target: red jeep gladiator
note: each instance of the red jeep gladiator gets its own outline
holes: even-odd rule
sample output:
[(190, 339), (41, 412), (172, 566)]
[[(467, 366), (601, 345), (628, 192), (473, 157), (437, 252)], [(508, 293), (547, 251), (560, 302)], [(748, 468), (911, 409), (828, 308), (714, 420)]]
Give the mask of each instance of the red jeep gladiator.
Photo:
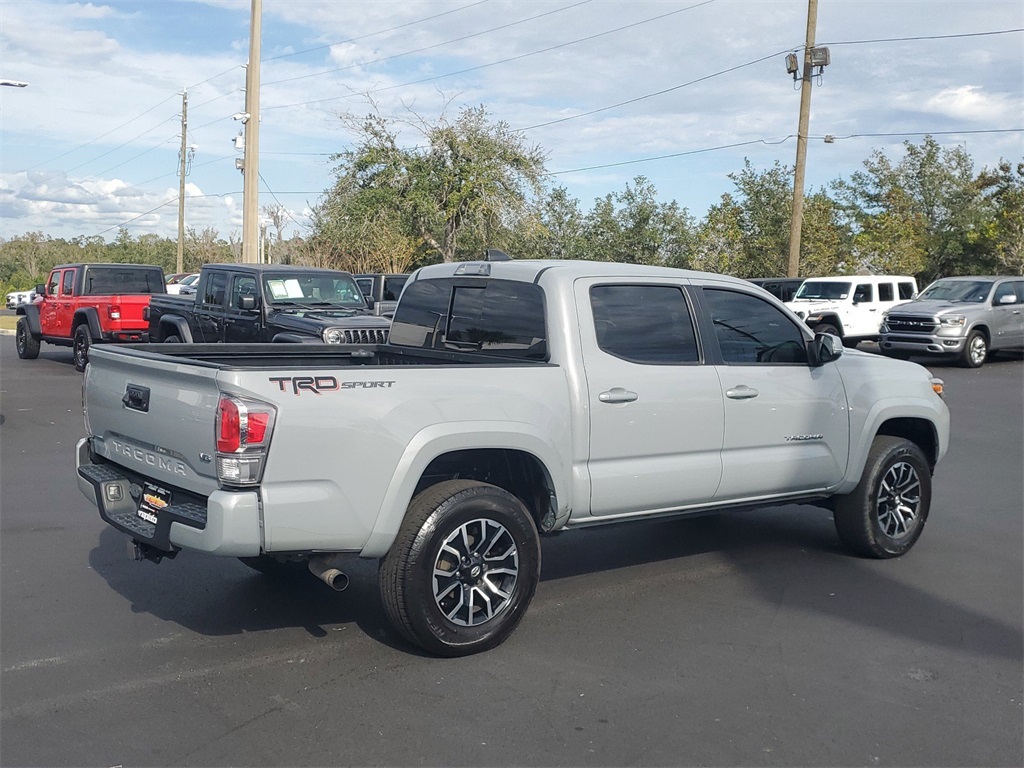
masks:
[(75, 368), (80, 371), (85, 371), (90, 344), (96, 343), (148, 341), (148, 322), (143, 319), (143, 309), (148, 305), (152, 294), (166, 292), (163, 271), (159, 266), (124, 264), (69, 264), (53, 267), (46, 284), (37, 286), (36, 291), (40, 298), (32, 303), (20, 305), (17, 310), (16, 348), (21, 359), (36, 359), (42, 341), (61, 346), (73, 346)]

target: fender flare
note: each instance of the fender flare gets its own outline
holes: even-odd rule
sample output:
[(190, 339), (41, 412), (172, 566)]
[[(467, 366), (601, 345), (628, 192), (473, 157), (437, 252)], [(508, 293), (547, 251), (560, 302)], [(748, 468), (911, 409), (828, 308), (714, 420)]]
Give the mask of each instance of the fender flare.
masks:
[(87, 324), (92, 341), (101, 341), (103, 337), (102, 327), (99, 320), (99, 315), (96, 307), (85, 307), (75, 311), (72, 322), (72, 329), (83, 323)]
[(16, 309), (16, 314), (25, 317), (29, 333), (35, 340), (40, 340), (42, 335), (41, 332), (41, 326), (39, 316), (39, 307), (34, 304), (22, 304)]
[(537, 459), (553, 482), (558, 511), (553, 529), (559, 529), (567, 520), (571, 511), (571, 492), (568, 480), (572, 471), (555, 446), (547, 443), (539, 436), (527, 430), (516, 431), (517, 424), (480, 422), (460, 422), (432, 425), (422, 430), (411, 439), (397, 465), (384, 495), (370, 534), (360, 553), (361, 557), (382, 558), (391, 547), (404, 520), (407, 509), (422, 475), (432, 461), (444, 454), (467, 449), (511, 449), (530, 454)]
[(841, 318), (834, 312), (821, 313), (820, 319), (816, 320), (813, 325), (805, 321), (805, 322), (812, 330), (822, 323), (828, 323), (834, 325), (838, 330), (841, 337), (845, 336), (845, 330)]
[[(176, 335), (185, 343), (193, 343), (193, 337), (187, 319), (179, 315), (164, 315), (159, 318), (160, 339), (161, 341), (169, 335)], [(168, 327), (174, 330), (172, 334), (167, 332)]]

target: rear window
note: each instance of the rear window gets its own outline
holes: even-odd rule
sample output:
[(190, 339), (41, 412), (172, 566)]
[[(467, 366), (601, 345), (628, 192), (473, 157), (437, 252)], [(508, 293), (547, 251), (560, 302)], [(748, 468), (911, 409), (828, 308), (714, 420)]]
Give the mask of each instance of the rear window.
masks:
[(406, 287), (392, 323), (389, 339), (390, 344), (427, 349), (442, 349), (498, 356), (542, 360), (547, 360), (547, 349), (543, 291), (534, 284), (514, 281), (442, 278), (412, 282)]
[(163, 276), (161, 270), (126, 266), (124, 267), (91, 267), (87, 269), (83, 295), (148, 294), (166, 292)]

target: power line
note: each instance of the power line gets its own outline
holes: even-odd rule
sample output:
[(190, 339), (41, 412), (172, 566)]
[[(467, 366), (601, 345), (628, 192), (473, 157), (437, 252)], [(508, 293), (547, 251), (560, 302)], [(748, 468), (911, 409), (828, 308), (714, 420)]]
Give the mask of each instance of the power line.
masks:
[[(418, 80), (375, 89), (371, 92), (377, 93), (423, 83), (480, 70), (502, 64), (509, 63), (592, 40), (656, 21), (716, 2), (718, 0), (704, 0), (699, 3), (605, 31), (572, 40), (545, 48), (500, 60)], [(347, 94), (334, 97), (262, 108), (264, 112), (275, 109), (281, 109), (323, 103), (347, 98)]]
[(1009, 29), (969, 33), (960, 33), (944, 35), (916, 36), (909, 37), (840, 41), (818, 44), (831, 46), (898, 42), (940, 40), (947, 39), (979, 37), (1024, 32), (1024, 28), (1013, 28)]
[(489, 2), (489, 0), (479, 0), (468, 5), (412, 21), (390, 28), (350, 38), (344, 40), (299, 51), (261, 59), (262, 62), (295, 56), (320, 50), (328, 49), (334, 46), (356, 41), (387, 33), (463, 11), (476, 6)]
[(434, 49), (519, 25), (544, 17), (552, 15), (592, 2), (594, 0), (581, 0), (576, 3), (495, 27), (466, 35), (428, 46), (364, 62), (357, 63), (338, 68), (311, 73), (273, 81), (265, 82), (265, 86), (273, 85), (335, 73), (359, 67), (369, 66)]

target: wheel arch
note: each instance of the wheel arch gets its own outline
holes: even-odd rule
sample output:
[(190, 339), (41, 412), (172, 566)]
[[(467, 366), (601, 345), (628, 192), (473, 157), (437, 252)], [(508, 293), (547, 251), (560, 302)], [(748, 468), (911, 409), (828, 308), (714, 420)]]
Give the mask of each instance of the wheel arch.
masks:
[(813, 325), (806, 323), (813, 331), (818, 325), (825, 324), (830, 324), (836, 328), (841, 338), (845, 337), (845, 330), (840, 316), (834, 312), (826, 312), (821, 314), (819, 318), (815, 320)]
[(472, 431), (439, 434), (436, 430), (461, 425), (440, 425), (424, 430), (410, 443), (394, 471), (372, 531), (360, 555), (366, 557), (381, 557), (386, 554), (399, 530), (409, 504), (415, 495), (443, 481), (454, 479), (472, 479), (500, 487), (517, 497), (529, 511), (539, 531), (549, 531), (562, 525), (569, 516), (567, 477), (568, 471), (556, 449), (531, 432), (509, 432), (510, 424), (504, 423), (488, 429), (478, 424)]
[(938, 446), (939, 440), (937, 432), (933, 423), (925, 419), (919, 418), (892, 418), (882, 423), (875, 436), (884, 435), (903, 438), (918, 444), (928, 461), (929, 467), (933, 471), (938, 460)]
[(41, 327), (39, 313), (39, 307), (33, 304), (22, 304), (16, 308), (16, 315), (25, 317), (30, 335), (36, 340), (41, 339)]
[(72, 337), (77, 327), (83, 324), (87, 325), (90, 335), (92, 341), (98, 341), (102, 340), (102, 327), (99, 318), (98, 310), (94, 307), (84, 307), (75, 311), (72, 322)]
[(193, 337), (187, 319), (179, 315), (164, 315), (159, 320), (159, 341), (162, 341), (169, 336), (177, 336), (184, 342), (189, 343), (193, 343)]

